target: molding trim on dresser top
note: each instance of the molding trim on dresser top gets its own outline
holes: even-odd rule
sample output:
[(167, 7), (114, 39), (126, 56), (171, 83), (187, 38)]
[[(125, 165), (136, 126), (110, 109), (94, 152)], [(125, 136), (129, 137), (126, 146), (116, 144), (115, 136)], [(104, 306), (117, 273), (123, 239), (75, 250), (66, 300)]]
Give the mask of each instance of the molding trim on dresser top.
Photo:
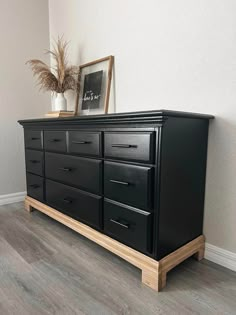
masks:
[(160, 110), (154, 111), (63, 118), (23, 120), (18, 122), (24, 126), (27, 187), (27, 196), (25, 202), (27, 210), (34, 208), (52, 217), (128, 261), (142, 270), (142, 282), (158, 291), (165, 286), (167, 272), (182, 261), (194, 254), (199, 260), (203, 257), (205, 242), (202, 234), (208, 131), (209, 120), (214, 116), (181, 112)]

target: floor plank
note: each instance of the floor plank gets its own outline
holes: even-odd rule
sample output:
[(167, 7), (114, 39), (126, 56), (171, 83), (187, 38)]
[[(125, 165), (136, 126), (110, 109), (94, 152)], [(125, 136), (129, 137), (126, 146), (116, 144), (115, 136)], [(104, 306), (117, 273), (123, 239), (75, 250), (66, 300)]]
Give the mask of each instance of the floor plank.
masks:
[(32, 315), (61, 314), (65, 315), (84, 314), (99, 314), (104, 315), (109, 314), (182, 314), (236, 314), (236, 273), (205, 260), (200, 263), (192, 259), (187, 260), (173, 270), (168, 274), (167, 286), (162, 292), (157, 293), (142, 284), (140, 271), (121, 259), (57, 222), (37, 211), (30, 214), (23, 210), (23, 202), (0, 207), (0, 314), (17, 314)]

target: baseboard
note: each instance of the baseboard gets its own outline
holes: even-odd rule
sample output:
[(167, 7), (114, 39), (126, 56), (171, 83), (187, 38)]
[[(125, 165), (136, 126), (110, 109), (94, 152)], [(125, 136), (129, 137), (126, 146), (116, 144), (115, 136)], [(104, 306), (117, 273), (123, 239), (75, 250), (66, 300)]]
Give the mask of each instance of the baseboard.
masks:
[(206, 259), (218, 264), (234, 271), (236, 271), (236, 253), (234, 253), (216, 246), (206, 243), (205, 252), (205, 259)]
[(23, 201), (26, 195), (26, 192), (20, 192), (16, 193), (8, 194), (4, 195), (0, 195), (0, 205), (4, 205), (17, 202)]

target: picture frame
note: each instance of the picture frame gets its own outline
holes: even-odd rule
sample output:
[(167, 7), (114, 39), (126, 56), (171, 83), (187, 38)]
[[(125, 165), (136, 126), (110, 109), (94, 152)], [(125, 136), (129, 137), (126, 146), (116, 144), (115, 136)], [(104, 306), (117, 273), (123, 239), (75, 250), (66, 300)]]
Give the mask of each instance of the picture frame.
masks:
[(111, 55), (106, 57), (102, 58), (80, 65), (79, 82), (80, 86), (76, 98), (75, 111), (75, 115), (89, 115), (106, 114), (108, 113), (112, 76), (114, 60), (114, 56)]

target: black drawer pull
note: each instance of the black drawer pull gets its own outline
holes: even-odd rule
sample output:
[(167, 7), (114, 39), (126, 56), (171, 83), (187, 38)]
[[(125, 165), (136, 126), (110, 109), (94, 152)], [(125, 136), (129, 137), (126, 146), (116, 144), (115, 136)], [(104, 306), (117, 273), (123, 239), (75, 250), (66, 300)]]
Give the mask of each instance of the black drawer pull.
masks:
[(122, 227), (126, 228), (127, 230), (129, 227), (129, 225), (128, 224), (124, 224), (120, 222), (113, 219), (110, 219), (111, 222), (121, 226)]
[(32, 137), (31, 140), (40, 140), (40, 138), (36, 137)]
[(112, 144), (112, 147), (123, 148), (137, 148), (137, 145), (122, 144)]
[(66, 171), (66, 172), (70, 172), (72, 169), (71, 168), (67, 168), (63, 167), (64, 168), (59, 168), (59, 170)]
[(34, 164), (39, 163), (41, 162), (38, 160), (30, 160), (30, 162)]
[(28, 186), (31, 187), (35, 189), (39, 188), (41, 186), (36, 184), (32, 184)]
[(72, 199), (68, 198), (64, 198), (63, 201), (64, 202), (68, 204), (71, 204), (72, 203)]
[(51, 139), (47, 141), (51, 142), (60, 142), (62, 140), (60, 139)]
[(110, 182), (117, 184), (128, 186), (130, 183), (121, 181), (119, 181), (111, 179)]
[(73, 144), (90, 144), (93, 142), (89, 141), (72, 141)]

